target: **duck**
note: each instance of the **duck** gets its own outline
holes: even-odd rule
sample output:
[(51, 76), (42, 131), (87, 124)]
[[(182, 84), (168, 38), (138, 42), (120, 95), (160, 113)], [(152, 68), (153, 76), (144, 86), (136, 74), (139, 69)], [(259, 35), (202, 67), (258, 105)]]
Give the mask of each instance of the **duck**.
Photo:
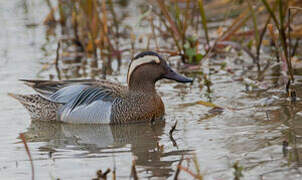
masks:
[(131, 61), (128, 68), (127, 79), (127, 86), (106, 80), (83, 79), (73, 80), (37, 80), (19, 79), (38, 93), (25, 95), (19, 94), (9, 93), (10, 96), (18, 100), (28, 111), (32, 120), (48, 121), (78, 124), (122, 124), (144, 122), (154, 122), (164, 119), (165, 109), (163, 101), (156, 90), (155, 83), (162, 79), (168, 79), (183, 83), (192, 83), (192, 80), (176, 72), (170, 67), (162, 56), (153, 51), (145, 51), (136, 55)]

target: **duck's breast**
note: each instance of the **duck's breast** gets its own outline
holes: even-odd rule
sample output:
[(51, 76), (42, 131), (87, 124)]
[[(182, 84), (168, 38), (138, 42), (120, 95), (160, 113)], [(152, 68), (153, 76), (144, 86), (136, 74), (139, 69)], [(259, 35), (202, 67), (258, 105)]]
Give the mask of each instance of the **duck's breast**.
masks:
[(111, 123), (126, 123), (145, 122), (154, 120), (159, 119), (161, 119), (164, 115), (165, 110), (164, 105), (160, 97), (156, 94), (137, 93), (132, 93), (134, 94), (129, 94), (125, 99), (117, 98), (114, 102), (112, 110)]

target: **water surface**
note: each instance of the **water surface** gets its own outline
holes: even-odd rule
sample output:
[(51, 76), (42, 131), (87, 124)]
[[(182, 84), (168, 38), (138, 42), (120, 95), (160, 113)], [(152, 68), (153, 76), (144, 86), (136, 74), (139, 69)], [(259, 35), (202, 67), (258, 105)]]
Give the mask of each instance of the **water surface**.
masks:
[[(166, 122), (153, 125), (147, 124), (109, 126), (95, 125), (75, 125), (39, 122), (31, 122), (29, 116), (26, 111), (19, 103), (7, 96), (7, 92), (20, 93), (30, 93), (34, 92), (17, 81), (21, 78), (48, 79), (56, 74), (52, 66), (46, 72), (44, 62), (50, 62), (55, 58), (56, 41), (55, 37), (47, 38), (47, 28), (41, 24), (48, 11), (45, 1), (1, 1), (0, 21), (2, 26), (0, 30), (0, 100), (0, 179), (29, 179), (31, 175), (31, 167), (23, 144), (19, 138), (19, 133), (24, 133), (33, 159), (36, 179), (90, 179), (94, 177), (96, 171), (116, 168), (117, 179), (128, 179), (131, 172), (132, 159), (136, 161), (138, 176), (142, 178), (165, 179), (172, 179), (181, 158), (190, 159), (196, 154), (201, 172), (205, 179), (232, 179), (234, 170), (233, 165), (236, 161), (243, 169), (244, 179), (301, 179), (301, 137), (302, 133), (301, 112), (301, 104), (299, 98), (296, 107), (291, 106), (285, 95), (284, 88), (273, 88), (278, 82), (279, 77), (272, 72), (257, 89), (248, 87), (241, 81), (235, 80), (242, 77), (242, 70), (252, 63), (247, 58), (243, 64), (239, 64), (231, 57), (217, 57), (211, 60), (212, 64), (208, 64), (211, 68), (208, 78), (213, 82), (209, 89), (203, 86), (196, 77), (193, 85), (184, 85), (165, 80), (157, 84), (159, 93), (163, 98), (166, 108)], [(125, 59), (120, 72), (106, 78), (125, 83), (128, 59)], [(211, 113), (211, 108), (195, 103), (200, 100), (210, 101), (224, 108), (223, 113)], [(221, 60), (225, 60), (235, 73), (231, 75), (227, 70), (221, 70)], [(193, 161), (184, 160), (183, 165), (195, 172)], [(177, 120), (177, 130), (173, 133), (174, 143), (169, 136), (169, 131)], [(181, 172), (180, 177), (184, 179), (192, 178), (187, 172)], [(281, 145), (288, 141), (290, 149), (286, 151)], [(298, 97), (302, 96), (297, 83)], [(252, 71), (250, 76), (256, 76)], [(298, 82), (301, 77), (297, 76)]]

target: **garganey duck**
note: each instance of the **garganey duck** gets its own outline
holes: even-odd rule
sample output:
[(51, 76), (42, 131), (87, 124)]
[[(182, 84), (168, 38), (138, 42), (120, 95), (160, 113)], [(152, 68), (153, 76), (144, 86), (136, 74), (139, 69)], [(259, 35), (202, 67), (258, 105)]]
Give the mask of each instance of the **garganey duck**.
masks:
[(128, 86), (125, 86), (105, 80), (66, 80), (60, 81), (38, 80), (22, 80), (27, 85), (33, 88), (39, 94), (23, 95), (9, 93), (9, 95), (17, 99), (29, 112), (33, 120), (56, 121), (70, 123), (93, 124), (117, 124), (152, 121), (158, 120), (163, 118), (165, 111), (164, 105), (160, 97), (157, 93), (155, 87), (155, 83), (162, 78), (174, 80), (178, 82), (187, 83), (193, 81), (173, 71), (162, 57), (156, 53), (151, 51), (145, 51), (135, 56), (129, 66), (127, 77)]

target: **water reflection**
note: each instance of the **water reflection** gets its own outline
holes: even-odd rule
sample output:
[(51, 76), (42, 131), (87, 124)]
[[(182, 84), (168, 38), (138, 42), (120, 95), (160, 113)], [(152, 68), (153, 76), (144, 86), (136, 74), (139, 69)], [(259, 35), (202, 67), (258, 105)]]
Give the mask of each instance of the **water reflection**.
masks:
[(287, 127), (282, 130), (282, 135), (279, 141), (283, 140), (279, 144), (282, 145), (282, 151), (283, 155), (287, 160), (288, 165), (296, 164), (296, 166), (301, 167), (302, 163), (302, 146), (301, 148), (302, 140), (302, 120), (301, 122), (302, 116), (302, 104), (297, 104), (293, 106), (291, 105), (282, 105), (278, 109), (270, 111), (271, 120), (274, 122), (281, 122), (285, 127)]
[[(301, 118), (302, 120), (302, 113), (301, 115), (302, 108), (299, 104), (295, 106), (282, 106), (282, 108), (280, 112), (284, 114), (283, 116), (279, 116), (281, 121), (284, 122), (283, 124), (288, 127), (288, 128), (283, 131), (284, 136), (283, 147), (283, 151), (284, 155), (288, 160), (289, 165), (293, 162), (297, 164), (297, 166), (301, 167), (302, 165), (302, 146), (301, 148), (302, 140), (302, 123)], [(288, 146), (290, 147), (288, 150)]]
[[(94, 158), (106, 156), (110, 154), (118, 153), (131, 152), (136, 158), (136, 165), (143, 168), (151, 177), (164, 177), (166, 178), (174, 174), (175, 167), (171, 164), (179, 160), (183, 154), (187, 153), (189, 151), (178, 150), (166, 152), (159, 146), (159, 141), (164, 133), (165, 124), (164, 122), (153, 125), (142, 123), (144, 124), (118, 125), (79, 125), (56, 123), (52, 123), (37, 121), (32, 121), (30, 126), (24, 134), (28, 141), (29, 142), (46, 142), (47, 144), (42, 147), (39, 147), (39, 151), (47, 151), (55, 153), (56, 149), (75, 150), (85, 151), (86, 152), (75, 156), (86, 157), (93, 154)], [(178, 157), (180, 158), (164, 158), (169, 156)]]

